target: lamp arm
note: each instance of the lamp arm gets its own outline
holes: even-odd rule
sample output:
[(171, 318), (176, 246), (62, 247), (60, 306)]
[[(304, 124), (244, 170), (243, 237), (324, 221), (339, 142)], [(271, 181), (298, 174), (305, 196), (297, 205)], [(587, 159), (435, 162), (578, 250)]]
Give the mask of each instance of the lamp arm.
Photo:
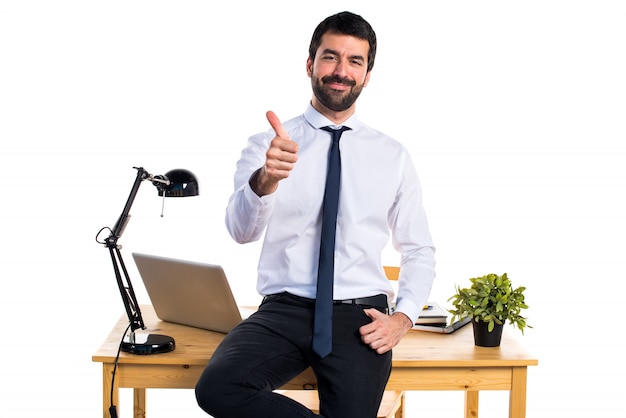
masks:
[(121, 254), (120, 247), (117, 243), (123, 232), (130, 218), (130, 210), (134, 201), (142, 181), (148, 179), (152, 179), (152, 175), (141, 167), (133, 167), (138, 171), (130, 193), (123, 210), (110, 235), (105, 241), (105, 245), (109, 250), (117, 282), (130, 324), (131, 328), (131, 336), (137, 328), (146, 329), (139, 306), (130, 278)]
[(109, 246), (109, 250), (111, 257), (116, 278), (126, 312), (130, 322), (131, 334), (137, 329), (146, 329), (135, 293), (122, 257), (119, 247), (112, 248)]
[(106, 242), (112, 240), (115, 246), (117, 241), (121, 236), (130, 218), (130, 210), (135, 199), (142, 181), (153, 177), (146, 170), (141, 167), (133, 167), (138, 171), (130, 193), (122, 212), (111, 233)]

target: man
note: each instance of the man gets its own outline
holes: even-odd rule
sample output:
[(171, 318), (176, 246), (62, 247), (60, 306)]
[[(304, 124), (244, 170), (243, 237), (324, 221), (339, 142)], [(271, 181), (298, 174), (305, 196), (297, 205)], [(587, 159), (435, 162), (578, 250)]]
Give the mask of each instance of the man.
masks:
[[(375, 417), (391, 370), (391, 350), (410, 329), (428, 297), (434, 276), (434, 250), (422, 204), (420, 185), (410, 156), (400, 143), (360, 122), (355, 116), (355, 102), (370, 78), (376, 52), (376, 36), (370, 25), (358, 15), (344, 12), (329, 17), (319, 24), (312, 37), (306, 69), (312, 85), (313, 97), (304, 114), (282, 124), (273, 112), (266, 113), (272, 131), (251, 137), (237, 165), (234, 194), (230, 198), (226, 213), (226, 225), (233, 238), (240, 243), (255, 241), (265, 234), (258, 267), (257, 289), (264, 298), (259, 310), (228, 334), (214, 355), (197, 384), (196, 393), (199, 405), (213, 417), (313, 417), (313, 413), (290, 399), (273, 392), (311, 365), (317, 377), (320, 400), (320, 415), (328, 418)], [(395, 296), (382, 268), (381, 252), (391, 236), (394, 247), (401, 253), (401, 269), (397, 299), (393, 313), (386, 309)], [(340, 173), (337, 218), (325, 223), (329, 213), (325, 191), (335, 188), (325, 183), (337, 169)], [(318, 270), (322, 284), (322, 271), (330, 271), (331, 289), (326, 314), (322, 314), (326, 290), (318, 289)], [(342, 131), (337, 139), (329, 128)], [(333, 151), (330, 144), (338, 144), (339, 151)], [(321, 325), (323, 316), (329, 323)]]

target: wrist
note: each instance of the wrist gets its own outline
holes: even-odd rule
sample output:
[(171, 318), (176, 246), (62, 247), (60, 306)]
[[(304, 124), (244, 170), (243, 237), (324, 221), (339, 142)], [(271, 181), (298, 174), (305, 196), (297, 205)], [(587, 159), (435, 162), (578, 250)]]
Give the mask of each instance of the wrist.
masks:
[(403, 326), (408, 329), (412, 328), (413, 326), (413, 321), (405, 314), (401, 312), (395, 312), (394, 315), (401, 317)]
[(265, 166), (261, 167), (261, 168), (254, 172), (249, 181), (250, 186), (255, 193), (260, 197), (272, 193), (276, 190), (276, 184), (272, 184), (268, 181)]

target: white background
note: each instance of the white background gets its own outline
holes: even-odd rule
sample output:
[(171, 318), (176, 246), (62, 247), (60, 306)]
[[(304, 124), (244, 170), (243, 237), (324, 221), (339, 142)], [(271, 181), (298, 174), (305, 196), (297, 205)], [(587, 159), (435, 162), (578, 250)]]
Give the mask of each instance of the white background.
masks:
[[(351, 10), (366, 17), (378, 33), (379, 51), (371, 81), (357, 105), (360, 119), (404, 142), (415, 159), (437, 248), (438, 274), (431, 298), (445, 304), (455, 287), (478, 275), (507, 272), (515, 285), (526, 285), (530, 328), (524, 335), (507, 327), (540, 361), (529, 370), (528, 417), (615, 417), (623, 415), (624, 350), (621, 335), (625, 285), (626, 97), (626, 5), (620, 1), (434, 1), (406, 2), (320, 1), (310, 4), (292, 1), (234, 2), (181, 1), (0, 1), (0, 176), (2, 185), (0, 259), (2, 341), (0, 392), (3, 416), (101, 417), (101, 366), (90, 359), (123, 310), (106, 249), (94, 241), (100, 227), (112, 226), (121, 212), (139, 165), (156, 175), (181, 166), (198, 174), (202, 196), (165, 202), (165, 217), (160, 218), (161, 202), (150, 184), (142, 186), (132, 211), (134, 216), (120, 241), (141, 301), (147, 301), (130, 253), (137, 251), (223, 264), (240, 304), (256, 303), (255, 271), (259, 245), (235, 245), (224, 230), (223, 213), (231, 189), (234, 164), (249, 135), (270, 128), (263, 115), (270, 108), (285, 120), (302, 113), (311, 95), (305, 65), (311, 32), (320, 20), (338, 11)], [(462, 392), (422, 392), (409, 395), (408, 416), (462, 416)], [(173, 416), (202, 417), (191, 391), (148, 391), (150, 418)], [(508, 400), (502, 391), (481, 394), (481, 418), (503, 417)], [(123, 417), (131, 416), (130, 398), (120, 406)], [(397, 264), (398, 256), (389, 250), (385, 262)]]

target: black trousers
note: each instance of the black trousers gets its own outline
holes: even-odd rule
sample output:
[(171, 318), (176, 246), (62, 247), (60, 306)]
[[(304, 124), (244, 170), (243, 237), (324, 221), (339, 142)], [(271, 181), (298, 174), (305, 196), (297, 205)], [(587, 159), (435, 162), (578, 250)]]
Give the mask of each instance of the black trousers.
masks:
[(217, 349), (197, 383), (196, 396), (199, 405), (206, 412), (216, 418), (275, 418), (318, 417), (299, 403), (272, 391), (279, 388), (310, 366), (316, 374), (320, 399), (320, 416), (328, 418), (375, 418), (378, 410), (391, 369), (391, 351), (380, 356), (361, 341), (359, 327), (371, 321), (363, 311), (367, 306), (339, 304), (334, 305), (333, 322), (333, 352), (322, 360), (312, 351), (311, 346), (314, 306), (311, 300), (287, 294), (281, 294), (264, 301), (256, 312), (230, 332)]

